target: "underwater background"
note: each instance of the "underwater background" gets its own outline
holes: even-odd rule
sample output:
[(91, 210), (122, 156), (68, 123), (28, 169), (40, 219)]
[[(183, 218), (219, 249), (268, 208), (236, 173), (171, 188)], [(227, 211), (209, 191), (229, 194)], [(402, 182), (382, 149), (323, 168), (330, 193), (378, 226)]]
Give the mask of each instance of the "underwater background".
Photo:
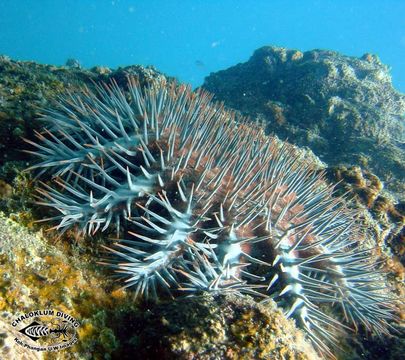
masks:
[[(305, 360), (327, 359), (350, 360), (404, 359), (405, 347), (405, 40), (405, 0), (176, 1), (103, 1), (0, 1), (0, 359), (135, 359), (234, 360), (238, 359)], [(36, 310), (53, 309), (69, 316), (71, 321), (62, 323), (48, 314), (38, 314), (16, 326), (15, 321)], [(37, 350), (61, 340), (70, 349), (50, 352)]]
[(405, 2), (401, 0), (339, 0), (292, 0), (288, 1), (276, 0), (243, 1), (239, 0), (207, 1), (140, 0), (60, 1), (45, 0), (41, 1), (15, 1), (1, 0), (0, 5), (0, 52), (20, 60), (30, 60), (62, 66), (70, 58), (76, 59), (85, 67), (99, 65), (113, 67), (135, 64), (152, 65), (164, 72), (194, 86), (199, 86), (210, 72), (223, 69), (242, 61), (246, 61), (254, 49), (266, 45), (282, 46), (301, 50), (324, 49), (334, 50), (350, 56), (360, 56), (367, 52), (377, 54), (384, 63), (392, 67), (393, 83), (400, 90), (405, 91)]

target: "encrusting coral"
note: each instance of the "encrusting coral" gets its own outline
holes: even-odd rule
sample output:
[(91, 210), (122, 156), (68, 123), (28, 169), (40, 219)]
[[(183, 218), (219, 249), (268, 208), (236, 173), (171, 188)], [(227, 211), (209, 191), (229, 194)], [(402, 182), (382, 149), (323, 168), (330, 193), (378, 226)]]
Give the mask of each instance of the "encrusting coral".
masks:
[(376, 334), (388, 333), (389, 321), (394, 319), (394, 299), (384, 293), (384, 274), (370, 249), (358, 248), (358, 241), (367, 235), (357, 211), (349, 208), (342, 197), (334, 196), (333, 186), (327, 185), (320, 174), (299, 158), (293, 147), (263, 135), (262, 131), (211, 101), (211, 96), (203, 91), (192, 93), (188, 87), (159, 83), (142, 90), (134, 78), (129, 77), (127, 93), (114, 83), (96, 86), (96, 92), (87, 90), (63, 95), (54, 107), (43, 111), (44, 119), (50, 126), (37, 135), (37, 142), (26, 140), (34, 147), (29, 152), (40, 158), (40, 162), (30, 168), (43, 178), (52, 176), (53, 182), (43, 182), (39, 192), (39, 203), (54, 210), (53, 215), (43, 220), (60, 222), (54, 227), (62, 232), (73, 229), (81, 234), (94, 235), (101, 232), (116, 233), (118, 238), (107, 250), (103, 263), (115, 271), (115, 275), (138, 294), (155, 298), (165, 292), (172, 296), (180, 292), (194, 294), (202, 291), (246, 293), (267, 300), (272, 298), (284, 309), (287, 317), (294, 317), (320, 351), (333, 356), (328, 344), (338, 344), (336, 333), (350, 327), (357, 329), (359, 325)]

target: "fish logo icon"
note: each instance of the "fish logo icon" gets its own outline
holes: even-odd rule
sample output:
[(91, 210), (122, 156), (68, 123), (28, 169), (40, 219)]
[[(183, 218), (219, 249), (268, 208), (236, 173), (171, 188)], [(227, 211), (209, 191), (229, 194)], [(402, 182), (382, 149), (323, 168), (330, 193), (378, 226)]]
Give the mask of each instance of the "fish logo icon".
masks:
[(41, 338), (46, 337), (50, 337), (54, 339), (58, 338), (64, 342), (69, 340), (74, 333), (74, 328), (67, 321), (63, 321), (51, 327), (43, 324), (36, 321), (34, 321), (19, 331), (21, 333), (27, 336), (34, 341), (36, 341)]

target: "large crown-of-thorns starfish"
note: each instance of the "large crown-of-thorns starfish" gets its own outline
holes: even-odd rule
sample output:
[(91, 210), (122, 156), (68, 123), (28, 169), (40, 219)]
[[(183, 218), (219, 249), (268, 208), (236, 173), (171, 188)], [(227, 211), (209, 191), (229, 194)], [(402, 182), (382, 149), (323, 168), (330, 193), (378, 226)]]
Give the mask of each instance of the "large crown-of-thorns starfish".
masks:
[(128, 80), (128, 91), (124, 91), (115, 84), (97, 86), (94, 92), (86, 89), (76, 94), (64, 95), (53, 109), (44, 111), (44, 118), (49, 124), (48, 130), (36, 134), (38, 142), (27, 141), (35, 147), (34, 154), (41, 159), (33, 168), (41, 176), (47, 173), (53, 176), (53, 182), (43, 183), (40, 193), (40, 203), (53, 209), (55, 215), (48, 220), (59, 221), (57, 227), (61, 232), (73, 228), (88, 235), (114, 230), (120, 237), (110, 247), (103, 263), (111, 267), (124, 283), (138, 294), (155, 297), (164, 290), (170, 293), (208, 291), (246, 293), (266, 299), (272, 298), (284, 309), (287, 317), (293, 316), (323, 353), (332, 354), (326, 344), (336, 342), (336, 330), (360, 325), (376, 333), (385, 333), (389, 322), (393, 317), (392, 300), (382, 293), (383, 275), (376, 265), (371, 251), (358, 248), (358, 240), (364, 235), (355, 210), (350, 210), (343, 199), (333, 195), (333, 188), (323, 181), (322, 176), (299, 158), (293, 147), (263, 135), (260, 130), (246, 121), (235, 119), (235, 115), (211, 101), (211, 96), (203, 91), (191, 92), (188, 87), (161, 83), (142, 90), (134, 78)]

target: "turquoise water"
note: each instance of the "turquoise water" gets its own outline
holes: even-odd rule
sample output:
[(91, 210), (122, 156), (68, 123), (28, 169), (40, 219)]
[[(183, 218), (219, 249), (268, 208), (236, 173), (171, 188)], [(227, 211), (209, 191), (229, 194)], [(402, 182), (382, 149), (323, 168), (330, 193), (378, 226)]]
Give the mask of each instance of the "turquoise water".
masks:
[(100, 65), (112, 67), (134, 64), (154, 65), (158, 69), (183, 81), (198, 86), (208, 74), (247, 60), (256, 48), (266, 45), (274, 45), (307, 50), (321, 48), (339, 51), (347, 55), (360, 56), (367, 52), (378, 54), (384, 63), (392, 67), (393, 82), (398, 89), (405, 93), (405, 0), (399, 0), (294, 0), (266, 0), (256, 1), (240, 0), (206, 1), (142, 0), (137, 1), (123, 0), (106, 1), (102, 0), (63, 1), (57, 0), (0, 0), (0, 53), (16, 59), (37, 61), (45, 63), (64, 64), (68, 58), (75, 58), (85, 67)]

